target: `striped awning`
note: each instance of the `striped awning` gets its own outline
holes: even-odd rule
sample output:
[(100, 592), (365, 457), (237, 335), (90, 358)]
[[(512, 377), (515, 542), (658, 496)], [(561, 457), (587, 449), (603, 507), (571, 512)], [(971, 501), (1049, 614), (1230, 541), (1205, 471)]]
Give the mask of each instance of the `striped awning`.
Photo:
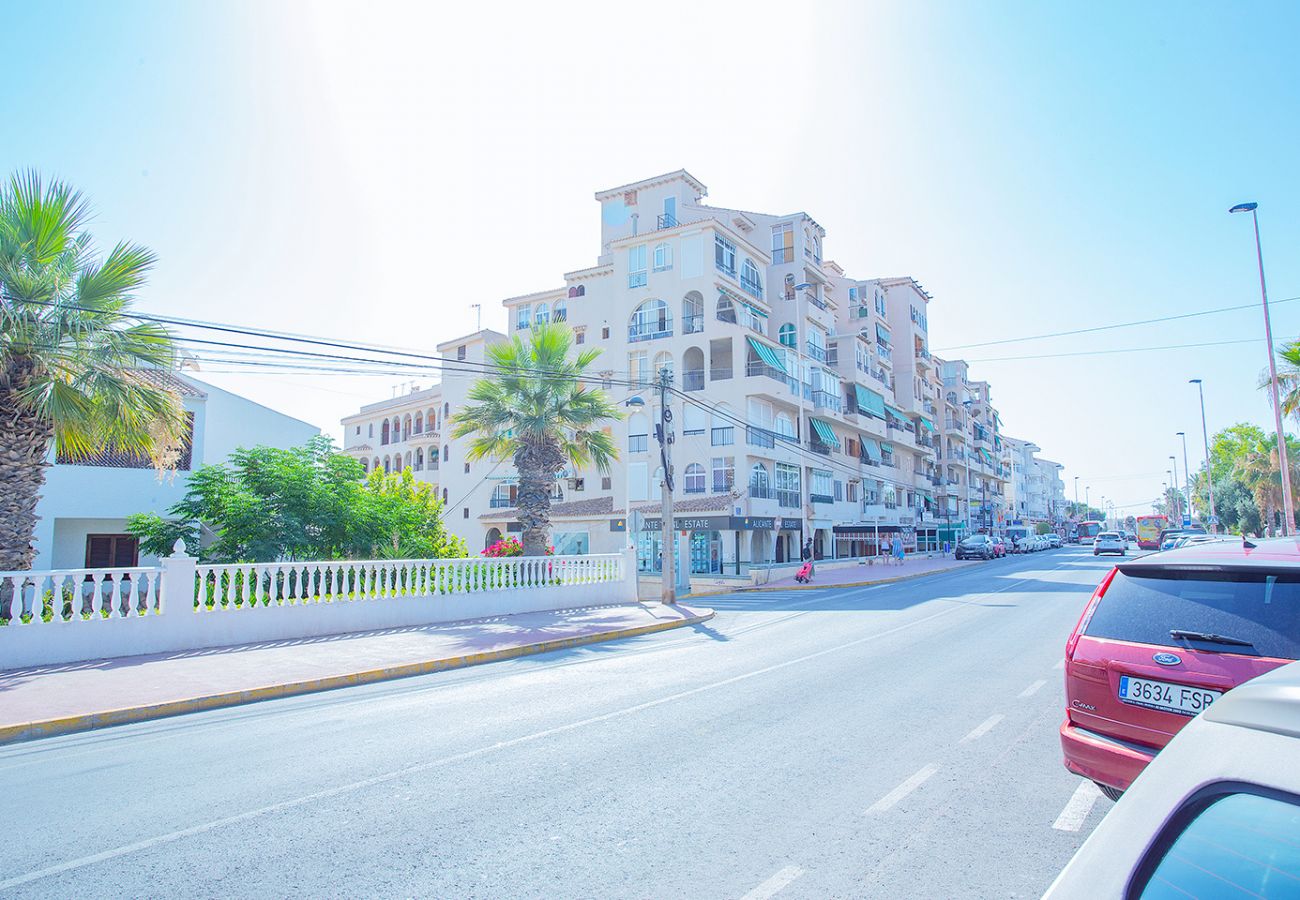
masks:
[(768, 313), (746, 302), (742, 302), (741, 305), (754, 315), (760, 318), (765, 319), (769, 318)]
[(935, 428), (934, 424), (924, 417), (918, 417), (918, 421), (925, 430), (932, 433), (935, 433)]
[(875, 416), (883, 419), (885, 415), (885, 403), (882, 395), (861, 385), (855, 384), (855, 391), (858, 408), (860, 412)]
[(838, 448), (841, 444), (835, 435), (830, 424), (824, 420), (814, 417), (809, 417), (813, 430), (824, 444)]
[(890, 332), (878, 323), (876, 325), (876, 330), (877, 340), (887, 345), (890, 340)]
[(748, 335), (747, 340), (755, 352), (765, 364), (787, 375), (789, 374), (785, 366), (780, 352)]
[(908, 420), (907, 414), (896, 408), (887, 404), (886, 403), (885, 408), (887, 412), (899, 420), (904, 422)]
[(879, 444), (876, 440), (864, 437), (862, 440), (862, 446), (866, 456), (874, 462), (881, 462), (882, 456)]
[(979, 448), (978, 453), (989, 465), (993, 465), (993, 461), (987, 452), (983, 448)]

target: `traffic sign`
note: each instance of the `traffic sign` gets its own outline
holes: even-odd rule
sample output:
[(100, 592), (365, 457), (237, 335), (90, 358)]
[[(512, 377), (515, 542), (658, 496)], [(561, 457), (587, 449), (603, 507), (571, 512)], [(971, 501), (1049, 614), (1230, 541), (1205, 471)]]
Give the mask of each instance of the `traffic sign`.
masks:
[(1188, 515), (1184, 515), (1182, 523), (1184, 527), (1189, 527), (1192, 523), (1192, 518)]
[(1220, 524), (1219, 516), (1218, 518), (1217, 515), (1210, 515), (1207, 520), (1208, 524), (1212, 525), (1216, 525)]

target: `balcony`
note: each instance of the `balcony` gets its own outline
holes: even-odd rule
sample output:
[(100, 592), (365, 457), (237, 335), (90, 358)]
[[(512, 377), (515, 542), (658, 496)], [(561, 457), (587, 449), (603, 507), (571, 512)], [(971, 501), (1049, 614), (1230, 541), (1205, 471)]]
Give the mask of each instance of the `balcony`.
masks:
[(752, 360), (746, 363), (746, 376), (764, 376), (776, 380), (793, 389), (793, 380), (783, 372), (766, 364), (761, 360)]
[(877, 354), (879, 358), (892, 362), (892, 351), (889, 346), (878, 342), (877, 345)]
[(882, 456), (881, 465), (890, 468), (897, 468), (897, 463), (892, 456)]
[(677, 227), (679, 223), (675, 216), (668, 214), (661, 214), (656, 217), (656, 230), (662, 230)]
[(769, 484), (760, 483), (751, 481), (748, 488), (748, 493), (751, 499), (775, 499), (777, 491)]
[(515, 503), (510, 497), (503, 497), (493, 496), (490, 499), (489, 507), (495, 509), (514, 507)]
[(746, 429), (746, 441), (749, 446), (771, 449), (775, 447), (775, 433), (765, 429), (749, 425)]
[(831, 504), (835, 502), (832, 495), (824, 494), (810, 493), (809, 498), (810, 503), (815, 504)]
[(674, 336), (670, 322), (645, 322), (643, 323), (635, 323), (629, 326), (628, 335), (628, 341), (632, 343)]
[(826, 362), (826, 351), (824, 347), (814, 344), (810, 342), (806, 342), (806, 355), (821, 362)]
[(818, 294), (810, 291), (805, 291), (805, 297), (808, 302), (820, 309), (824, 310), (828, 309), (828, 305), (824, 299)]
[(811, 440), (808, 445), (809, 449), (816, 453), (826, 456), (830, 456), (832, 452), (832, 448), (828, 445), (815, 440)]
[(711, 433), (711, 446), (729, 446), (734, 444), (734, 427), (730, 426), (712, 428)]
[(811, 393), (811, 399), (815, 408), (831, 410), (838, 413), (842, 411), (843, 405), (843, 400), (839, 395), (820, 390), (813, 390)]
[(683, 391), (700, 391), (704, 389), (705, 381), (704, 370), (701, 369), (697, 370), (688, 370), (683, 372), (682, 378)]
[(711, 381), (728, 380), (733, 377), (733, 369), (729, 367), (712, 367), (709, 372), (709, 377)]
[(683, 315), (682, 320), (683, 334), (703, 333), (703, 314)]
[(777, 489), (776, 494), (778, 505), (783, 508), (797, 509), (800, 505), (800, 490)]

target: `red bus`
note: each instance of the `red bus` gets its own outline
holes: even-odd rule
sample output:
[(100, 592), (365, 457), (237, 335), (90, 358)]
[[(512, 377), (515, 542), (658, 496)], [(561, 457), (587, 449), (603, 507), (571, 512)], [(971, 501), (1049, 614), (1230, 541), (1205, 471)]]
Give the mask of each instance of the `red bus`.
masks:
[(1078, 523), (1077, 528), (1077, 534), (1080, 545), (1092, 545), (1096, 537), (1104, 528), (1104, 523), (1100, 521), (1091, 520)]
[(1159, 550), (1161, 532), (1169, 528), (1171, 523), (1166, 515), (1153, 515), (1137, 516), (1136, 521), (1136, 536), (1139, 549)]

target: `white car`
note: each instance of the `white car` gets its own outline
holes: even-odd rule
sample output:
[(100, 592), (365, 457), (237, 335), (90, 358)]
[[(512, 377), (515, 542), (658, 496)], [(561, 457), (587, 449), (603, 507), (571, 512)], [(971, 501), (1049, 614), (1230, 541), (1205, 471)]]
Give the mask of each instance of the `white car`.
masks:
[(1295, 897), (1300, 894), (1300, 663), (1291, 663), (1232, 689), (1186, 725), (1152, 761), (1101, 822), (1043, 896), (1052, 900), (1134, 897)]
[(1117, 531), (1101, 532), (1097, 535), (1093, 545), (1094, 557), (1103, 553), (1116, 553), (1120, 555), (1126, 555), (1127, 543)]

